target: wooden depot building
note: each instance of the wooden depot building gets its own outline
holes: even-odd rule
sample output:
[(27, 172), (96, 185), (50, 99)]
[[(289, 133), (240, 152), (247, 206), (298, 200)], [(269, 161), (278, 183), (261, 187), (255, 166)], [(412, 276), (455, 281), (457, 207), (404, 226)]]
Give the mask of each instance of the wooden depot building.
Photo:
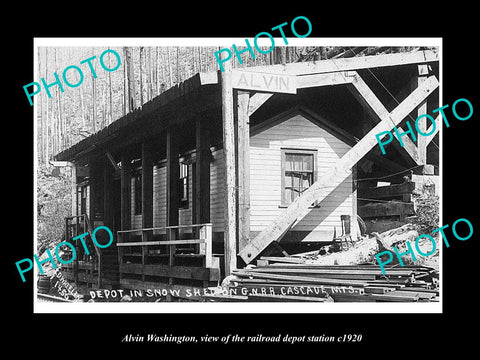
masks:
[[(361, 56), (276, 65), (228, 69), (224, 72), (199, 73), (168, 90), (94, 134), (56, 155), (55, 160), (65, 162), (72, 168), (72, 216), (66, 219), (65, 226), (67, 239), (104, 224), (114, 232), (114, 243), (106, 249), (92, 248), (88, 256), (78, 247), (77, 260), (62, 269), (67, 278), (88, 286), (132, 289), (213, 285), (227, 275), (266, 254), (297, 253), (328, 243), (344, 231), (343, 220), (351, 219), (350, 233), (355, 238), (359, 230), (356, 220), (362, 204), (358, 195), (363, 187), (376, 187), (376, 181), (368, 180), (414, 168), (416, 173), (431, 174), (438, 163), (438, 130), (429, 137), (418, 136), (416, 142), (404, 136), (405, 147), (401, 147), (396, 139), (388, 145), (386, 156), (380, 153), (375, 134), (404, 125), (407, 119), (412, 125), (417, 117), (439, 107), (439, 56), (435, 50), (420, 50), (412, 52)], [(419, 126), (425, 128), (430, 125), (420, 121)]]

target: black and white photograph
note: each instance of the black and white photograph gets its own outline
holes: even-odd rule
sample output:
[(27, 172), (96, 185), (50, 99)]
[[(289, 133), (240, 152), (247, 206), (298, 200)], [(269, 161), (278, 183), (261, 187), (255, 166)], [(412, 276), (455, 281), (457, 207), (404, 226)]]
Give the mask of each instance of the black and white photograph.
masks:
[(303, 10), (277, 4), (285, 9), (263, 15), (255, 8), (214, 4), (218, 11), (211, 18), (187, 5), (179, 13), (164, 7), (135, 13), (136, 4), (121, 16), (98, 11), (73, 18), (65, 9), (62, 21), (42, 17), (22, 34), (14, 28), (15, 58), (4, 57), (4, 71), (9, 74), (4, 121), (13, 131), (4, 131), (5, 222), (11, 232), (3, 237), (6, 253), (3, 294), (14, 321), (6, 343), (21, 355), (71, 351), (93, 358), (141, 356), (254, 356), (284, 354), (289, 348), (298, 356), (390, 356), (433, 356), (437, 350), (470, 349), (476, 343), (475, 310), (478, 236), (476, 172), (478, 97), (475, 47), (469, 8), (456, 3), (449, 11), (404, 3), (374, 8), (360, 3), (330, 12), (323, 3)]
[(439, 244), (441, 176), (440, 160), (442, 119), (433, 110), (440, 108), (441, 41), (432, 39), (382, 39), (390, 46), (314, 45), (315, 41), (302, 39), (305, 45), (274, 46), (283, 39), (267, 37), (242, 46), (188, 46), (189, 38), (179, 45), (151, 46), (163, 39), (148, 39), (146, 46), (52, 46), (37, 44), (38, 83), (33, 83), (27, 99), (36, 101), (37, 131), (37, 257), (34, 266), (38, 272), (36, 305), (40, 311), (67, 309), (52, 302), (73, 303), (81, 311), (93, 306), (110, 311), (117, 309), (101, 303), (122, 302), (120, 309), (137, 306), (129, 303), (155, 303), (142, 306), (143, 311), (166, 311), (171, 308), (200, 311), (217, 309), (244, 311), (255, 306), (254, 311), (291, 311), (289, 303), (306, 303), (293, 311), (329, 312), (337, 306), (342, 311), (376, 311), (392, 301), (415, 311), (439, 311), (441, 298)]

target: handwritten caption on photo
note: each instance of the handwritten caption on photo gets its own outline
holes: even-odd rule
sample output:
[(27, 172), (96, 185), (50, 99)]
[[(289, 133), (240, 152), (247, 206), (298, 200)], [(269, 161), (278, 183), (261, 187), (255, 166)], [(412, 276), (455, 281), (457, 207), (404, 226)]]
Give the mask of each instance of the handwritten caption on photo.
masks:
[[(97, 248), (107, 248), (112, 244), (114, 239), (112, 231), (106, 226), (101, 225), (94, 229), (91, 234), (87, 232), (72, 238), (73, 242), (79, 239), (87, 256), (90, 252), (85, 241), (85, 237), (89, 236)], [(58, 262), (62, 264), (68, 264), (74, 261), (76, 257), (76, 253), (75, 246), (70, 242), (65, 241), (58, 243), (54, 250), (55, 256)], [(22, 280), (22, 283), (26, 281), (24, 274), (25, 273), (33, 269), (33, 262), (30, 258), (25, 258), (18, 261), (15, 264)], [(42, 266), (44, 263), (51, 262), (53, 269), (58, 269), (50, 249), (46, 249), (44, 253), (48, 254), (46, 259), (40, 260), (37, 254), (33, 254), (33, 258), (42, 276), (44, 273)], [(103, 230), (107, 232), (109, 236), (109, 241), (105, 244), (101, 244), (97, 241), (96, 234), (99, 230)], [(65, 261), (59, 254), (61, 247), (66, 246), (70, 248), (72, 253), (72, 257)], [(28, 263), (28, 267), (23, 268), (19, 265), (23, 263)]]

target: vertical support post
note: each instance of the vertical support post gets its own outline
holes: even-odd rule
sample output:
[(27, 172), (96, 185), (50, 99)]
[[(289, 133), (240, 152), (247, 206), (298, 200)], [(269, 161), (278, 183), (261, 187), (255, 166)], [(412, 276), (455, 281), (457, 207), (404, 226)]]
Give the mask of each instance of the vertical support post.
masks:
[(352, 174), (352, 206), (351, 229), (351, 235), (352, 239), (357, 240), (359, 235), (360, 235), (360, 231), (357, 219), (357, 203), (358, 205), (357, 198), (357, 164), (356, 164), (351, 168)]
[[(118, 255), (119, 273), (119, 280), (121, 280), (122, 274), (121, 269), (123, 262), (123, 248), (122, 246), (118, 246), (117, 251), (118, 251)], [(117, 243), (119, 244), (123, 242), (123, 233), (117, 233)]]
[[(96, 205), (96, 200), (97, 192), (99, 192), (98, 165), (97, 160), (94, 156), (89, 159), (89, 178), (90, 176), (89, 185), (89, 197), (88, 201), (89, 205), (89, 209), (88, 214), (81, 214), (88, 216), (91, 221), (92, 226), (94, 226), (95, 215)], [(78, 286), (79, 266), (80, 257), (77, 251), (77, 255), (74, 262), (75, 282)], [(87, 231), (85, 216), (83, 216), (83, 231)], [(78, 227), (80, 219), (77, 217), (77, 226), (76, 231), (78, 236), (79, 227)], [(78, 241), (76, 244), (78, 250)]]
[[(121, 154), (121, 158), (120, 184), (121, 190), (120, 202), (121, 212), (121, 230), (130, 230), (131, 224), (131, 163), (130, 154), (127, 152)], [(119, 242), (128, 242), (130, 236), (123, 232), (119, 239), (116, 240)], [(121, 268), (123, 260), (123, 248), (119, 246), (119, 267)], [(119, 274), (119, 281), (123, 280), (121, 271)]]
[[(225, 276), (229, 276), (236, 267), (236, 222), (237, 218), (236, 213), (236, 187), (235, 142), (232, 78), (231, 62), (226, 61), (224, 68), (225, 71), (221, 73), (221, 81), (223, 140), (223, 148), (225, 169), (224, 204), (224, 244), (225, 266)], [(222, 56), (226, 52), (222, 52)]]
[(69, 241), (71, 237), (72, 238), (74, 237), (72, 236), (73, 237), (70, 236), (69, 225), (69, 219), (67, 216), (65, 219), (65, 236), (64, 234), (65, 241)]
[[(168, 251), (168, 265), (172, 267), (175, 266), (175, 263), (176, 245), (171, 244), (173, 245), (167, 245)], [(173, 240), (177, 239), (178, 229), (167, 228), (167, 232), (168, 240)], [(168, 281), (170, 287), (174, 284), (174, 280), (171, 276), (170, 278), (169, 276)], [(166, 297), (167, 302), (168, 301), (172, 301), (172, 297), (171, 293), (168, 293)]]
[(97, 181), (98, 183), (97, 174), (97, 166), (96, 162), (93, 158), (89, 158), (89, 168), (90, 166), (89, 175), (90, 179), (89, 184), (89, 190), (90, 188), (89, 197), (89, 214), (87, 214), (93, 226), (95, 217), (95, 201), (97, 189)]
[[(131, 224), (131, 161), (129, 153), (123, 153), (121, 157), (121, 165), (122, 163), (121, 172), (121, 230), (130, 230)], [(122, 239), (128, 242), (128, 237), (127, 239)]]
[(208, 223), (210, 224), (204, 224), (199, 230), (199, 239), (205, 240), (205, 241), (200, 247), (200, 253), (205, 255), (205, 258), (203, 266), (208, 268), (212, 266), (212, 224)]
[[(419, 164), (426, 165), (427, 163), (427, 137), (421, 135), (417, 133), (417, 138), (418, 160)], [(428, 75), (428, 65), (417, 65), (418, 75), (414, 77), (412, 86), (413, 90), (419, 86), (427, 79)], [(421, 115), (427, 114), (427, 101), (426, 99), (416, 108), (415, 118)], [(424, 117), (418, 120), (418, 128), (421, 132), (426, 133), (426, 119)]]
[[(167, 175), (166, 188), (167, 197), (166, 206), (167, 226), (175, 226), (179, 225), (179, 175), (180, 171), (178, 153), (179, 155), (178, 139), (178, 135), (175, 128), (170, 128), (167, 133), (166, 139)], [(176, 245), (169, 245), (169, 266), (173, 266), (175, 262), (175, 257)], [(168, 240), (172, 240), (177, 239), (178, 229), (167, 229)], [(168, 279), (171, 284), (173, 279)]]
[(211, 155), (210, 150), (210, 138), (208, 124), (199, 117), (196, 117), (196, 156), (194, 193), (195, 197), (193, 200), (195, 204), (195, 215), (194, 220), (196, 224), (201, 224), (210, 222), (210, 159)]
[(77, 185), (77, 171), (76, 164), (72, 163), (70, 167), (71, 171), (71, 199), (72, 203), (71, 214), (72, 216), (76, 216), (78, 211), (78, 206)]
[(166, 140), (167, 174), (167, 179), (166, 183), (167, 189), (167, 226), (175, 226), (179, 224), (179, 179), (180, 171), (178, 153), (179, 155), (178, 138), (175, 129), (170, 129), (167, 134)]
[[(207, 268), (211, 268), (213, 266), (212, 249), (212, 224), (204, 224), (199, 230), (199, 239), (204, 240), (204, 243), (200, 244), (200, 254), (204, 255), (203, 267)], [(208, 287), (210, 281), (206, 280), (202, 283), (204, 287)]]
[(238, 212), (238, 251), (240, 251), (245, 247), (249, 240), (250, 234), (250, 159), (249, 153), (250, 147), (250, 135), (248, 110), (249, 106), (249, 92), (241, 91), (235, 91), (236, 97), (236, 110), (235, 114), (236, 122), (237, 146), (237, 162)]
[[(153, 227), (153, 162), (152, 147), (150, 143), (143, 142), (142, 145), (141, 155), (142, 163), (142, 174), (141, 178), (142, 184), (142, 228), (149, 228)], [(142, 242), (148, 241), (152, 238), (153, 231), (142, 231)], [(146, 256), (147, 250), (147, 246), (142, 246), (142, 265), (145, 265)], [(144, 280), (144, 276), (142, 273), (142, 280)]]
[(111, 189), (112, 189), (113, 178), (110, 164), (108, 158), (105, 157), (104, 167), (104, 171), (103, 175), (104, 177), (103, 181), (104, 189), (103, 187), (104, 207), (104, 225), (112, 229), (112, 215), (114, 210), (112, 205), (113, 205)]

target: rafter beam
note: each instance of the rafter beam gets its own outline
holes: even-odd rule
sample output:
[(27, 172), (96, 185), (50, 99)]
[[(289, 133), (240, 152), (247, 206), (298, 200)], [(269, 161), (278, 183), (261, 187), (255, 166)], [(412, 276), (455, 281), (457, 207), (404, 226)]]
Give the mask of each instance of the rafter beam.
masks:
[(356, 75), (356, 72), (344, 71), (339, 71), (328, 73), (316, 74), (298, 75), (296, 81), (297, 89), (302, 88), (315, 87), (326, 86), (339, 85), (349, 83), (353, 81), (352, 77)]
[[(425, 64), (439, 61), (439, 55), (437, 51), (431, 50), (420, 51), (401, 53), (396, 53), (366, 56), (362, 56), (347, 58), (320, 60), (294, 63), (274, 65), (249, 67), (244, 69), (250, 72), (257, 72), (279, 74), (289, 74), (293, 75), (312, 74), (326, 73), (342, 71), (353, 71), (363, 69), (385, 67), (406, 65), (419, 64)], [(235, 69), (241, 71), (243, 68)], [(212, 82), (212, 77), (208, 79)]]

